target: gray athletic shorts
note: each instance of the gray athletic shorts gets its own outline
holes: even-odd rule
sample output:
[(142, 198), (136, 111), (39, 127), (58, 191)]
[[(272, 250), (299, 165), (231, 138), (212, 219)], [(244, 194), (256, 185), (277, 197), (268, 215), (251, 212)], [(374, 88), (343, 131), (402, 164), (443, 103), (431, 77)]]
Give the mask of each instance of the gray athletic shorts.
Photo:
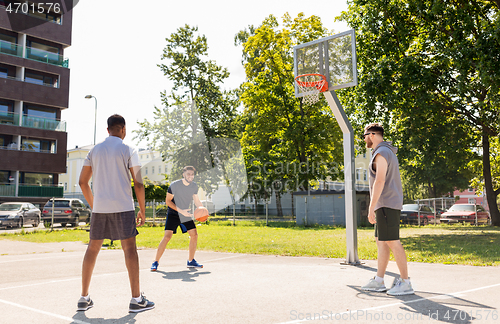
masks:
[(116, 240), (124, 240), (138, 235), (138, 232), (136, 228), (136, 218), (135, 211), (125, 211), (127, 212), (109, 213), (92, 213), (90, 224), (90, 240), (101, 240), (105, 239)]
[(376, 217), (375, 232), (375, 237), (378, 237), (378, 241), (388, 241), (399, 240), (399, 233), (400, 217), (401, 211), (399, 210), (383, 207), (376, 210), (375, 213)]

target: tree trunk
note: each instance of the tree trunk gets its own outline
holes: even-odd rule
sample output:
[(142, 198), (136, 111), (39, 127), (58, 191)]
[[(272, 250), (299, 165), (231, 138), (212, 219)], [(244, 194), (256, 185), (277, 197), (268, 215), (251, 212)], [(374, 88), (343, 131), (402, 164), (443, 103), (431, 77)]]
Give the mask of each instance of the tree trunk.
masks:
[(277, 216), (282, 217), (283, 215), (283, 213), (281, 203), (281, 197), (280, 193), (276, 190), (275, 189), (276, 204), (277, 212)]
[(492, 225), (496, 226), (500, 226), (500, 212), (498, 206), (496, 202), (496, 195), (493, 187), (491, 175), (490, 152), (490, 146), (488, 134), (483, 130), (482, 136), (483, 158), (483, 172), (484, 184), (486, 195), (488, 205), (492, 221)]

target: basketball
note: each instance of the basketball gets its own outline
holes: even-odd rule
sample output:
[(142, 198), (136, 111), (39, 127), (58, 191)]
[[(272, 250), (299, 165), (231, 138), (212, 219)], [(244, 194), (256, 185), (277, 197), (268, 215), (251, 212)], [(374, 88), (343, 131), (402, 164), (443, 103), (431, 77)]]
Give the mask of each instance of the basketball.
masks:
[(196, 220), (200, 222), (204, 222), (208, 219), (209, 215), (208, 209), (204, 207), (198, 207), (194, 212), (194, 216)]

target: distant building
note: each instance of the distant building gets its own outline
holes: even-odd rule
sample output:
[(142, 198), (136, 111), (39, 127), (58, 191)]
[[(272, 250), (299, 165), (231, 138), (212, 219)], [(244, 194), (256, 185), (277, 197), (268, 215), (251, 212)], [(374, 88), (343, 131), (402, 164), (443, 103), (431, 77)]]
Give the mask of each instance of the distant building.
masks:
[(95, 145), (86, 145), (88, 146), (76, 147), (67, 151), (66, 173), (59, 175), (59, 185), (63, 187), (64, 193), (64, 197), (73, 198), (77, 198), (84, 199), (81, 189), (79, 185), (79, 179), (81, 171), (83, 167), (84, 161), (88, 153), (93, 147)]
[(453, 196), (456, 197), (458, 196), (460, 198), (455, 202), (458, 203), (473, 204), (475, 203), (480, 205), (489, 211), (489, 207), (485, 196), (483, 195), (479, 195), (476, 191), (476, 189), (470, 188), (466, 189), (468, 190), (460, 191), (456, 190), (453, 192)]
[[(171, 164), (164, 162), (160, 152), (149, 149), (139, 149), (138, 152), (140, 161), (142, 166), (141, 170), (142, 178), (147, 177), (149, 180), (159, 184), (163, 184), (166, 183), (165, 176), (169, 172), (171, 168)], [(171, 180), (176, 180), (175, 178)]]
[[(67, 142), (66, 123), (61, 120), (61, 111), (68, 108), (69, 98), (69, 75), (68, 60), (64, 58), (64, 50), (71, 45), (72, 21), (72, 10), (55, 10), (53, 5), (50, 10), (44, 3), (38, 3), (36, 12), (30, 12), (29, 2), (19, 2), (27, 5), (28, 11), (8, 12), (7, 6), (16, 2), (3, 0), (0, 3), (0, 201), (27, 201), (37, 204), (43, 204), (51, 197), (62, 197), (64, 188), (58, 186), (60, 173), (64, 173), (66, 168), (66, 150)], [(56, 0), (58, 6), (62, 4)]]

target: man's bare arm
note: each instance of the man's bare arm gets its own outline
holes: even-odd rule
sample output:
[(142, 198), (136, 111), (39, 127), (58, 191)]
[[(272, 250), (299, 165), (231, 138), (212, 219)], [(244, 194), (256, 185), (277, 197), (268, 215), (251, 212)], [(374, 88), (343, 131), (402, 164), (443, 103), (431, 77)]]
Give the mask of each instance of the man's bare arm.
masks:
[(137, 225), (142, 226), (145, 222), (145, 190), (140, 169), (141, 169), (138, 165), (129, 169), (131, 173), (134, 183), (134, 189), (139, 206), (139, 211), (137, 215)]
[(376, 167), (375, 180), (373, 184), (368, 216), (368, 219), (371, 224), (374, 224), (376, 222), (375, 213), (374, 209), (380, 197), (382, 192), (385, 185), (387, 169), (388, 166), (385, 158), (379, 154), (377, 154), (374, 161), (374, 169)]
[(80, 176), (79, 181), (79, 185), (85, 198), (89, 205), (92, 210), (93, 208), (93, 196), (91, 188), (89, 184), (89, 182), (92, 176), (92, 170), (91, 166), (83, 166)]

